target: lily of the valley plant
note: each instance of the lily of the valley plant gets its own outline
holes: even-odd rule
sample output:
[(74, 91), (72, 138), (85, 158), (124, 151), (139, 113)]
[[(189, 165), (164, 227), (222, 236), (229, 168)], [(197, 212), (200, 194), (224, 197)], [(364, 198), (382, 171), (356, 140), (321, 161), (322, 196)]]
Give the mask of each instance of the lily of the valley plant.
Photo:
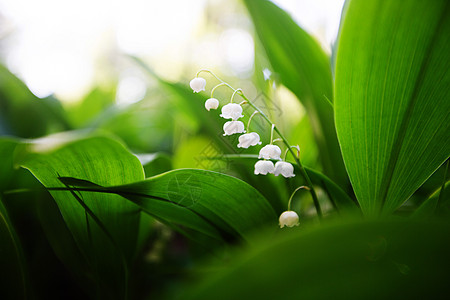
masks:
[[(250, 125), (253, 118), (256, 114), (260, 114), (271, 127), (271, 134), (269, 143), (263, 146), (259, 152), (259, 160), (255, 163), (254, 170), (254, 175), (262, 175), (273, 174), (276, 176), (281, 175), (286, 178), (291, 178), (295, 176), (294, 171), (294, 166), (286, 160), (287, 153), (291, 153), (299, 169), (301, 174), (309, 187), (301, 186), (310, 191), (319, 219), (322, 216), (321, 209), (314, 189), (311, 181), (304, 169), (299, 156), (300, 150), (299, 146), (291, 146), (287, 140), (278, 129), (274, 123), (253, 103), (247, 98), (241, 89), (235, 89), (229, 84), (222, 80), (212, 72), (205, 69), (198, 71), (195, 78), (190, 81), (190, 86), (195, 94), (205, 90), (206, 84), (206, 80), (198, 75), (203, 72), (208, 73), (215, 77), (219, 82), (211, 91), (210, 98), (206, 100), (205, 107), (208, 111), (218, 109), (220, 105), (219, 99), (214, 98), (214, 91), (221, 86), (226, 86), (232, 90), (232, 94), (228, 104), (222, 105), (220, 117), (228, 120), (223, 126), (224, 136), (240, 134), (237, 147), (242, 148), (247, 148), (254, 146), (261, 145), (259, 133), (250, 131)], [(288, 210), (282, 213), (279, 219), (280, 227), (292, 227), (298, 225), (298, 216), (296, 212), (290, 210), (290, 205), (293, 195), (299, 189), (296, 189), (291, 196), (288, 206)], [(242, 105), (248, 105), (254, 109), (254, 113), (250, 116), (246, 128), (243, 122), (238, 119), (244, 118)], [(286, 146), (286, 150), (284, 154), (284, 159), (281, 158), (282, 152), (281, 148), (273, 143), (278, 141), (282, 142)], [(244, 100), (239, 103), (234, 103), (233, 100), (237, 94)], [(278, 134), (279, 138), (274, 139), (274, 133)], [(297, 153), (293, 153), (293, 148), (297, 149)]]

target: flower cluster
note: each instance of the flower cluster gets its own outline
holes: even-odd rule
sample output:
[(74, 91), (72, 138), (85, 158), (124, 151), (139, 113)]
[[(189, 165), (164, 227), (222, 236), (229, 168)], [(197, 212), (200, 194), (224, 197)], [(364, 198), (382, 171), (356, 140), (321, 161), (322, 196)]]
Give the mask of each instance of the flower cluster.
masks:
[[(221, 86), (226, 86), (233, 90), (230, 102), (222, 107), (220, 117), (227, 120), (223, 126), (224, 136), (240, 134), (237, 147), (246, 149), (250, 147), (262, 144), (258, 133), (249, 131), (251, 121), (255, 114), (260, 113), (267, 122), (272, 126), (270, 139), (270, 143), (262, 147), (259, 152), (258, 159), (254, 167), (254, 175), (262, 175), (273, 174), (276, 176), (281, 175), (286, 178), (295, 177), (293, 164), (286, 162), (286, 156), (289, 150), (294, 156), (294, 153), (286, 140), (265, 114), (250, 101), (246, 98), (241, 89), (235, 89), (225, 82), (221, 80), (213, 73), (207, 70), (202, 70), (198, 72), (196, 77), (190, 81), (190, 86), (195, 93), (205, 91), (206, 80), (198, 76), (201, 71), (208, 72), (221, 82), (211, 90), (211, 97), (205, 101), (205, 107), (207, 111), (218, 109), (220, 105), (219, 100), (213, 97), (215, 89)], [(279, 224), (281, 228), (286, 227), (293, 227), (299, 225), (299, 217), (296, 212), (290, 209), (292, 200), (294, 195), (298, 190), (303, 189), (310, 190), (316, 205), (317, 198), (308, 176), (306, 173), (301, 173), (311, 187), (305, 186), (298, 187), (292, 194), (288, 202), (288, 209), (281, 214), (279, 218)], [(246, 128), (243, 122), (238, 119), (244, 118), (242, 105), (247, 104), (255, 109), (254, 113), (250, 116)], [(279, 146), (272, 144), (281, 140), (288, 147), (284, 155), (284, 159), (281, 158), (282, 152)], [(238, 93), (245, 100), (238, 104), (233, 102), (233, 98)], [(299, 158), (300, 146), (295, 146), (297, 153), (296, 161), (302, 171), (302, 167)], [(270, 79), (270, 71), (265, 69), (264, 74), (266, 80)], [(273, 137), (275, 129), (280, 138), (274, 139)], [(320, 205), (316, 207), (319, 217), (321, 217)], [(276, 161), (275, 165), (272, 161)]]
[[(205, 107), (208, 111), (219, 108), (219, 100), (213, 97), (214, 90), (218, 87), (224, 85), (229, 87), (234, 90), (230, 102), (222, 107), (220, 117), (229, 120), (223, 125), (224, 136), (240, 134), (237, 147), (246, 149), (252, 146), (260, 145), (261, 143), (259, 134), (255, 132), (246, 132), (244, 123), (238, 119), (244, 117), (242, 105), (249, 103), (246, 100), (239, 104), (233, 103), (233, 99), (236, 93), (242, 90), (233, 88), (222, 80), (219, 84), (212, 89), (210, 98), (206, 100)], [(255, 165), (254, 175), (262, 175), (273, 174), (276, 176), (281, 175), (287, 178), (295, 177), (293, 165), (281, 159), (282, 152), (279, 146), (273, 145), (273, 135), (274, 125), (272, 125), (272, 130), (270, 144), (266, 145), (260, 150), (258, 158), (263, 160), (258, 160)], [(190, 81), (190, 86), (195, 93), (205, 91), (206, 81), (204, 78), (198, 76)], [(256, 110), (249, 119), (247, 127), (247, 131), (249, 131), (249, 127), (253, 116), (260, 111)], [(274, 164), (271, 160), (278, 161)]]

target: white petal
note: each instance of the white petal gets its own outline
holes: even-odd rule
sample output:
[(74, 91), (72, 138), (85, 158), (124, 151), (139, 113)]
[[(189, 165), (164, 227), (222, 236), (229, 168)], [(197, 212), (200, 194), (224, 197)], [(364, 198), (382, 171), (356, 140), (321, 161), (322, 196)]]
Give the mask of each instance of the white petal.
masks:
[(244, 123), (240, 121), (229, 121), (224, 124), (223, 129), (225, 133), (224, 132), (224, 136), (230, 135), (238, 133), (245, 133)]
[(299, 218), (296, 212), (292, 211), (286, 211), (282, 213), (279, 218), (279, 224), (282, 229), (285, 226), (289, 227), (298, 226), (299, 224)]
[(209, 98), (211, 99), (206, 100), (205, 104), (205, 108), (209, 111), (211, 110), (209, 109), (217, 109), (219, 105), (219, 101), (218, 100), (214, 98)]
[(280, 160), (281, 150), (278, 146), (274, 145), (266, 145), (260, 150), (259, 154), (259, 158), (268, 159), (273, 159)]
[(255, 167), (254, 174), (256, 175), (260, 174), (263, 175), (267, 175), (268, 173), (272, 173), (273, 175), (274, 169), (274, 164), (270, 161), (260, 160), (256, 162)]
[(258, 144), (261, 144), (259, 135), (257, 133), (253, 132), (245, 134), (244, 134), (239, 137), (239, 144), (236, 146), (239, 148), (247, 148), (251, 146), (254, 146)]
[(243, 111), (241, 106), (238, 104), (234, 103), (230, 103), (222, 107), (222, 113), (220, 116), (226, 119), (229, 119), (236, 120), (242, 117), (243, 117), (242, 112)]
[(282, 175), (286, 178), (295, 177), (293, 165), (287, 162), (281, 161), (277, 162), (276, 162), (275, 166), (274, 175), (277, 176), (281, 174)]
[(194, 93), (198, 92), (197, 93), (201, 91), (205, 91), (206, 81), (205, 79), (200, 77), (196, 77), (190, 81), (190, 86), (194, 92)]

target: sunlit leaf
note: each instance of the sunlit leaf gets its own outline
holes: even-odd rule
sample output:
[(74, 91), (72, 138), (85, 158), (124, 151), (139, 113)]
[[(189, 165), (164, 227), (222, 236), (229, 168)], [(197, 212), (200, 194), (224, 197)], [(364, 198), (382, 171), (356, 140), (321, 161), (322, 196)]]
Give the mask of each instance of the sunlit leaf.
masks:
[(426, 1), (410, 1), (352, 0), (349, 4), (341, 29), (336, 62), (335, 103), (337, 131), (347, 169), (358, 200), (364, 212), (368, 214), (390, 213), (396, 209), (450, 156), (450, 58), (450, 7), (446, 0)]
[(172, 171), (138, 182), (121, 186), (100, 186), (74, 178), (59, 178), (70, 186), (87, 187), (94, 192), (113, 192), (123, 196), (138, 205), (145, 212), (166, 223), (178, 225), (197, 231), (219, 240), (227, 240), (233, 237), (247, 239), (250, 232), (256, 229), (268, 226), (276, 227), (277, 216), (267, 200), (256, 190), (244, 182), (236, 178), (215, 172), (193, 169), (182, 169)]

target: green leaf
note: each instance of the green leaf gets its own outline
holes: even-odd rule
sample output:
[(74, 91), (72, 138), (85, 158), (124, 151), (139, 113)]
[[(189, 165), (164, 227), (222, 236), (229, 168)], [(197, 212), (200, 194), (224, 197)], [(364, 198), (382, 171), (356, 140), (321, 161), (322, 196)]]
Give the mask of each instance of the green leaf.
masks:
[(448, 292), (448, 270), (450, 266), (448, 255), (450, 248), (450, 223), (387, 222), (353, 222), (340, 223), (330, 223), (312, 228), (297, 228), (271, 238), (265, 235), (252, 247), (244, 252), (235, 252), (233, 262), (214, 266), (213, 271), (201, 274), (201, 280), (194, 285), (191, 281), (179, 299), (330, 299), (427, 299), (440, 298)]
[(1, 197), (0, 198), (0, 271), (0, 289), (2, 298), (7, 299), (27, 299), (27, 295), (29, 294), (26, 277), (25, 268), (25, 262), (20, 242), (9, 218), (6, 209), (3, 204)]
[(142, 210), (169, 225), (177, 225), (197, 231), (219, 240), (233, 238), (239, 238), (248, 239), (251, 231), (268, 226), (276, 227), (277, 216), (268, 202), (258, 191), (239, 179), (220, 173), (195, 169), (181, 169), (168, 172), (142, 181), (120, 186), (114, 186), (104, 187), (74, 178), (59, 178), (65, 183), (72, 186), (85, 187), (92, 192), (111, 192), (119, 194), (140, 206)]
[[(117, 195), (84, 193), (74, 194), (68, 191), (51, 191), (68, 228), (80, 250), (90, 265), (102, 290), (110, 297), (117, 298), (126, 296), (127, 274), (127, 264), (130, 264), (135, 254), (138, 235), (140, 210), (137, 206)], [(30, 144), (26, 144), (26, 152), (21, 158), (20, 164), (32, 172), (35, 177), (46, 187), (65, 187), (57, 177), (64, 176), (72, 176), (83, 179), (97, 182), (104, 185), (116, 185), (138, 181), (144, 178), (143, 169), (138, 159), (116, 141), (105, 137), (95, 137), (81, 138), (76, 134), (72, 136), (66, 133), (48, 137), (34, 141)], [(93, 214), (87, 212), (82, 203), (90, 209)]]
[(450, 7), (447, 0), (426, 1), (410, 1), (352, 0), (349, 4), (341, 29), (336, 62), (335, 101), (336, 126), (345, 163), (358, 200), (365, 214), (371, 215), (394, 212), (450, 155), (450, 55)]
[(288, 14), (271, 2), (266, 0), (257, 1), (245, 0), (246, 5), (251, 16), (257, 33), (266, 51), (269, 60), (275, 72), (279, 73), (282, 83), (294, 93), (304, 106), (308, 114), (319, 150), (325, 174), (343, 187), (347, 186), (348, 180), (342, 159), (334, 125), (333, 107), (328, 101), (333, 99), (332, 80), (330, 60), (321, 48), (318, 42), (297, 25)]

